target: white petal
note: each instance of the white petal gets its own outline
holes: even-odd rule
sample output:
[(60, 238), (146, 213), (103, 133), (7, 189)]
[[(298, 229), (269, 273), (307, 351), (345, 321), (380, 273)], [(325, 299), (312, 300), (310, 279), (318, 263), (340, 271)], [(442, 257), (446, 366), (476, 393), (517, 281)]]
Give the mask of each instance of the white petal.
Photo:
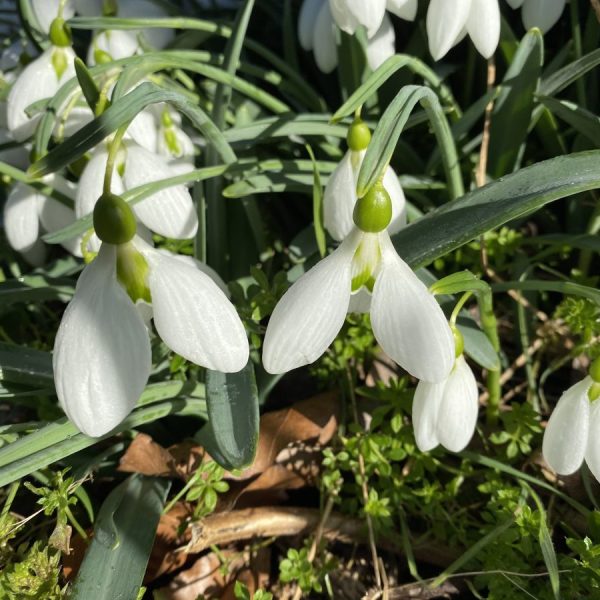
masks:
[(392, 218), (387, 230), (390, 235), (395, 234), (406, 225), (407, 220), (406, 209), (406, 201), (404, 193), (398, 178), (394, 170), (388, 166), (383, 179), (383, 184), (391, 199), (392, 203)]
[[(31, 7), (40, 27), (43, 32), (49, 32), (52, 21), (58, 16), (59, 10), (60, 0), (31, 0)], [(65, 20), (70, 19), (74, 14), (74, 9), (73, 2), (67, 1), (64, 6), (62, 15)]]
[(348, 313), (369, 313), (371, 309), (372, 294), (363, 286), (356, 292), (351, 295), (350, 301), (348, 309)]
[(391, 20), (386, 13), (380, 27), (372, 38), (368, 40), (366, 52), (369, 66), (374, 71), (389, 58), (395, 54), (395, 32)]
[[(108, 155), (106, 151), (103, 147), (99, 147), (93, 154), (84, 169), (80, 177), (75, 203), (75, 209), (76, 217), (80, 218), (93, 212), (94, 207), (97, 201), (102, 194), (105, 171)], [(121, 194), (124, 190), (123, 184), (116, 168), (113, 172), (111, 183), (111, 191), (116, 194)]]
[(185, 358), (201, 366), (224, 372), (238, 372), (246, 365), (249, 357), (249, 345), (244, 327), (234, 307), (224, 294), (208, 275), (186, 262), (147, 248), (144, 252), (150, 266), (149, 281), (156, 329), (167, 346)]
[(386, 5), (386, 0), (370, 0), (366, 3), (365, 0), (329, 0), (332, 14), (339, 28), (352, 35), (361, 24), (367, 28), (367, 34), (369, 38), (373, 37), (381, 25), (385, 13)]
[(321, 356), (333, 341), (343, 325), (349, 306), (351, 291), (351, 261), (360, 238), (360, 232), (355, 230), (336, 250), (299, 278), (282, 297), (272, 314), (266, 332), (263, 351), (263, 364), (267, 372), (274, 374), (282, 373), (313, 362)]
[(71, 109), (65, 121), (59, 120), (55, 126), (54, 135), (56, 135), (60, 124), (61, 125), (64, 138), (68, 138), (93, 120), (95, 116), (87, 105), (85, 106), (76, 106)]
[(371, 315), (373, 331), (377, 340), (385, 352), (395, 361), (412, 375), (420, 379), (431, 382), (440, 382), (448, 376), (454, 364), (454, 339), (446, 318), (437, 301), (404, 261), (397, 254), (386, 231), (380, 234), (382, 257), (382, 267), (374, 285)]
[[(184, 239), (193, 237), (197, 231), (198, 221), (194, 205), (190, 194), (185, 185), (176, 185), (157, 192), (146, 198), (134, 206), (134, 210), (137, 216), (149, 229), (166, 237)], [(144, 184), (168, 178), (175, 175), (167, 163), (165, 158), (150, 152), (135, 144), (128, 144), (127, 149), (127, 157), (125, 165), (124, 181), (125, 187), (129, 190)]]
[(318, 15), (324, 2), (328, 0), (304, 0), (300, 10), (298, 21), (298, 36), (301, 47), (307, 51), (312, 50), (313, 46), (313, 37)]
[(522, 18), (525, 28), (529, 30), (534, 27), (538, 27), (544, 33), (550, 30), (558, 21), (565, 7), (566, 0), (528, 0), (524, 4), (522, 10)]
[(568, 475), (576, 471), (582, 464), (588, 443), (590, 420), (590, 404), (587, 394), (592, 382), (591, 377), (587, 377), (571, 387), (562, 394), (549, 420), (544, 435), (542, 449), (545, 460), (553, 470), (562, 475)]
[(152, 111), (146, 109), (138, 113), (127, 129), (127, 135), (139, 145), (151, 152), (157, 153), (158, 139), (158, 126), (155, 115)]
[(585, 454), (585, 461), (596, 479), (600, 482), (600, 406), (600, 402), (596, 401), (592, 405), (590, 411), (590, 433)]
[(8, 196), (4, 208), (4, 226), (7, 239), (11, 247), (19, 252), (23, 252), (34, 246), (39, 236), (39, 219), (38, 215), (39, 205), (44, 197), (28, 186), (20, 182), (15, 184)]
[[(168, 12), (158, 3), (150, 0), (128, 0), (120, 2), (118, 14), (119, 18), (161, 18), (169, 16)], [(141, 33), (145, 39), (147, 45), (159, 50), (164, 48), (175, 38), (175, 33), (172, 29), (162, 28), (149, 28), (134, 33)]]
[(438, 413), (437, 428), (437, 436), (440, 442), (444, 447), (453, 452), (460, 452), (468, 445), (474, 433), (478, 415), (478, 392), (476, 380), (471, 369), (462, 355), (456, 361), (455, 366), (447, 380)]
[(387, 10), (399, 17), (406, 20), (412, 21), (416, 18), (418, 7), (418, 0), (387, 0), (386, 6)]
[(417, 446), (421, 452), (427, 452), (438, 446), (440, 442), (437, 435), (437, 428), (438, 414), (441, 403), (446, 381), (438, 383), (430, 383), (423, 381), (419, 381), (415, 393), (413, 401), (412, 416), (415, 438)]
[(134, 407), (146, 384), (151, 369), (151, 354), (147, 330), (134, 305), (116, 279), (116, 252), (114, 246), (103, 244), (97, 258), (85, 268), (78, 282), (75, 294), (62, 319), (55, 342), (53, 363), (56, 388), (61, 405), (69, 417), (82, 432), (95, 437), (102, 436), (118, 425)]
[(507, 2), (511, 7), (511, 8), (515, 9), (519, 8), (523, 4), (524, 0), (506, 0)]
[(426, 22), (428, 39), (430, 52), (435, 61), (441, 59), (452, 47), (466, 24), (471, 6), (471, 0), (453, 0), (450, 2), (447, 0), (431, 0), (428, 9)]
[(138, 49), (139, 45), (135, 31), (129, 30), (109, 30), (98, 33), (94, 36), (93, 41), (89, 48), (87, 58), (88, 64), (92, 66), (96, 64), (95, 61), (94, 52), (97, 48), (107, 53), (115, 60), (128, 57), (135, 55)]
[(330, 73), (336, 68), (338, 61), (336, 37), (336, 33), (333, 20), (328, 2), (324, 2), (317, 17), (312, 44), (315, 61), (319, 69), (324, 73)]
[[(50, 233), (57, 231), (71, 224), (76, 220), (74, 210), (53, 198), (44, 196), (42, 199), (39, 211), (39, 217), (44, 230)], [(61, 243), (62, 246), (75, 256), (81, 257), (81, 237), (76, 237)]]
[(354, 228), (353, 211), (357, 199), (356, 190), (356, 185), (358, 174), (365, 152), (357, 152), (347, 151), (343, 158), (331, 174), (326, 186), (323, 198), (323, 204), (324, 226), (333, 238), (338, 241), (342, 241)]
[(500, 36), (500, 9), (498, 4), (498, 0), (472, 0), (472, 5), (469, 17), (467, 21), (467, 30), (475, 46), (480, 54), (486, 59), (491, 57), (495, 52), (499, 42)]

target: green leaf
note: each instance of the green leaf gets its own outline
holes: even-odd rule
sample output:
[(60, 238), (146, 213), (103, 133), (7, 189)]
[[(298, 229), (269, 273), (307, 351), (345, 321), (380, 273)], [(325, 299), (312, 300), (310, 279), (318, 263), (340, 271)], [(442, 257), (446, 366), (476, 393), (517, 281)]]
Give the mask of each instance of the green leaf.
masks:
[(518, 158), (521, 146), (526, 139), (535, 103), (534, 95), (538, 87), (543, 61), (543, 37), (539, 29), (533, 29), (525, 35), (520, 44), (500, 87), (500, 91), (494, 105), (491, 122), (488, 164), (488, 174), (495, 179), (514, 170)]
[(401, 257), (414, 268), (425, 265), (479, 236), (512, 220), (532, 213), (550, 202), (582, 192), (600, 187), (600, 173), (598, 166), (600, 159), (600, 151), (595, 150), (558, 157), (535, 164), (469, 193), (458, 200), (448, 203), (409, 225), (393, 237), (394, 244)]
[(365, 29), (359, 28), (353, 36), (340, 30), (340, 44), (338, 48), (339, 65), (338, 66), (338, 76), (343, 97), (348, 97), (359, 87), (368, 71), (368, 67), (366, 53), (367, 39)]
[(600, 305), (600, 290), (587, 286), (568, 281), (547, 281), (525, 280), (523, 281), (510, 281), (492, 284), (492, 290), (497, 291), (519, 290), (526, 291), (547, 291), (561, 293), (567, 295), (578, 296), (586, 298)]
[(553, 114), (561, 119), (571, 126), (579, 133), (586, 137), (596, 146), (600, 146), (600, 117), (570, 101), (560, 100), (545, 96), (540, 96), (539, 99)]
[(222, 373), (217, 371), (207, 370), (206, 379), (206, 397), (209, 420), (208, 427), (212, 434), (213, 445), (206, 448), (213, 458), (223, 467), (229, 470), (247, 467), (254, 459), (258, 442), (259, 428), (259, 404), (253, 364), (250, 360), (245, 368), (237, 373)]
[(597, 49), (569, 64), (542, 80), (539, 89), (539, 95), (552, 96), (558, 93), (580, 78), (582, 76), (600, 64), (600, 49)]
[(95, 113), (98, 101), (100, 97), (100, 92), (93, 78), (84, 62), (79, 57), (75, 57), (74, 64), (77, 79), (87, 103), (91, 110)]
[(113, 600), (119, 598), (134, 600), (138, 595), (146, 569), (159, 521), (170, 485), (169, 481), (133, 475), (113, 490), (105, 500), (99, 512), (94, 529), (94, 535), (72, 587), (69, 597), (73, 600)]
[(315, 233), (315, 237), (321, 258), (326, 255), (326, 235), (324, 227), (323, 204), (323, 189), (320, 177), (319, 167), (311, 147), (308, 144), (306, 147), (313, 164), (313, 220)]
[(7, 381), (35, 386), (45, 386), (49, 385), (53, 386), (53, 378), (52, 359), (50, 353), (25, 347), (0, 342), (0, 381)]
[(494, 349), (489, 339), (481, 330), (472, 319), (460, 317), (457, 320), (457, 325), (464, 338), (465, 349), (465, 353), (478, 364), (482, 367), (489, 370), (495, 371), (500, 368), (500, 363), (498, 355)]

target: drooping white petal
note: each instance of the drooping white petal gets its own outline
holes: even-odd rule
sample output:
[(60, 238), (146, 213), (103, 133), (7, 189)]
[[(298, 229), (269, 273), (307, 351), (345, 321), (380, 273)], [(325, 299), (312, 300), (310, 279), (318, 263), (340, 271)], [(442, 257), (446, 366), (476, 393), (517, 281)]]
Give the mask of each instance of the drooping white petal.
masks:
[(529, 30), (534, 27), (538, 27), (544, 33), (550, 30), (558, 21), (565, 7), (566, 0), (526, 0), (522, 9), (522, 18), (525, 28)]
[(132, 121), (127, 129), (127, 135), (132, 139), (140, 146), (151, 152), (157, 153), (158, 141), (158, 128), (156, 116), (153, 111), (146, 109), (139, 112)]
[(549, 420), (544, 434), (542, 450), (546, 461), (558, 474), (565, 475), (573, 473), (580, 467), (583, 461), (588, 443), (590, 423), (590, 404), (587, 394), (592, 382), (591, 378), (588, 376), (564, 392), (560, 398)]
[(506, 0), (507, 2), (511, 7), (511, 8), (516, 9), (522, 6), (524, 0)]
[(156, 329), (167, 346), (185, 358), (199, 365), (224, 372), (238, 372), (245, 366), (249, 357), (249, 345), (243, 325), (234, 307), (221, 290), (207, 274), (186, 262), (146, 247), (143, 251), (149, 263), (149, 283)]
[[(25, 109), (37, 101), (54, 96), (60, 84), (74, 76), (73, 60), (75, 56), (71, 48), (55, 48), (51, 47), (26, 67), (12, 86), (7, 99), (7, 127), (17, 141), (23, 141), (32, 134), (40, 118), (40, 113), (30, 118), (26, 114)], [(66, 57), (66, 68), (59, 81), (52, 62), (52, 56), (54, 52), (63, 52)]]
[[(118, 17), (123, 18), (157, 18), (168, 17), (169, 14), (160, 3), (149, 0), (126, 0), (119, 3)], [(144, 38), (147, 45), (159, 50), (164, 48), (174, 39), (175, 35), (174, 30), (166, 28), (150, 28), (134, 32), (136, 36), (141, 34)]]
[(62, 133), (64, 138), (68, 138), (94, 119), (94, 115), (87, 105), (78, 105), (72, 108), (71, 108), (65, 120), (62, 120), (62, 113), (61, 115), (61, 119), (57, 121), (54, 132), (55, 137), (58, 133), (59, 127), (62, 127)]
[(471, 0), (453, 0), (450, 2), (447, 0), (431, 0), (428, 9), (426, 21), (428, 40), (430, 52), (435, 61), (441, 59), (453, 46), (467, 23), (471, 6)]
[[(60, 202), (50, 197), (44, 196), (41, 200), (41, 204), (39, 210), (39, 217), (44, 230), (50, 233), (57, 231), (71, 224), (75, 221), (75, 214), (73, 210)], [(61, 243), (63, 247), (75, 256), (81, 257), (81, 237), (76, 237)]]
[[(40, 27), (43, 32), (48, 33), (52, 22), (57, 16), (58, 18), (59, 10), (60, 0), (31, 0), (31, 7)], [(69, 0), (64, 4), (62, 16), (65, 20), (70, 19), (74, 14), (74, 6), (72, 1)]]
[(366, 26), (368, 38), (373, 37), (381, 25), (386, 9), (386, 0), (370, 0), (366, 3), (365, 0), (329, 0), (332, 14), (335, 21), (339, 28), (352, 35), (360, 25)]
[(454, 364), (454, 339), (446, 318), (435, 298), (407, 265), (397, 254), (387, 233), (383, 231), (380, 235), (382, 263), (380, 272), (377, 276), (373, 292), (371, 319), (374, 335), (385, 352), (395, 361), (412, 375), (428, 382), (440, 382), (448, 376)]
[(78, 281), (75, 294), (64, 315), (55, 340), (53, 363), (56, 389), (61, 405), (69, 417), (82, 432), (94, 437), (102, 436), (118, 425), (134, 407), (147, 382), (151, 366), (150, 345), (146, 328), (134, 305), (116, 279), (116, 251), (114, 246), (103, 244), (97, 258), (85, 268)]
[[(177, 185), (159, 191), (144, 199), (134, 206), (134, 210), (138, 218), (150, 229), (161, 235), (172, 238), (181, 239), (191, 238), (195, 235), (198, 225), (197, 216), (191, 196), (185, 185)], [(144, 184), (172, 177), (176, 174), (172, 171), (164, 157), (154, 154), (135, 144), (127, 144), (127, 156), (123, 178), (126, 189), (131, 189)]]
[(43, 197), (32, 188), (18, 181), (9, 194), (4, 207), (4, 226), (7, 239), (11, 247), (20, 252), (26, 251), (34, 246), (39, 236), (39, 224), (38, 209)]
[(336, 68), (338, 61), (336, 35), (333, 19), (328, 2), (324, 2), (317, 16), (312, 42), (314, 58), (318, 68), (324, 73), (330, 73)]
[(366, 52), (368, 65), (374, 71), (389, 58), (395, 54), (395, 33), (393, 25), (389, 16), (385, 14), (381, 25), (373, 37), (368, 40)]
[(387, 0), (386, 6), (387, 10), (399, 17), (406, 20), (412, 21), (416, 18), (418, 7), (418, 0)]
[(88, 51), (87, 59), (88, 63), (92, 66), (96, 64), (94, 54), (95, 50), (101, 50), (105, 52), (115, 60), (132, 56), (136, 54), (139, 46), (135, 31), (127, 30), (108, 30), (97, 33), (94, 37)]
[(430, 383), (423, 381), (419, 381), (414, 395), (412, 411), (412, 416), (415, 438), (417, 446), (421, 452), (427, 452), (438, 446), (440, 442), (437, 435), (437, 426), (439, 410), (444, 392), (446, 382), (445, 380), (439, 383)]
[(313, 49), (313, 38), (318, 15), (323, 5), (328, 0), (303, 0), (298, 19), (298, 36), (301, 47), (308, 52)]
[(491, 57), (495, 52), (499, 42), (500, 36), (500, 11), (498, 0), (472, 0), (471, 10), (467, 23), (467, 31), (479, 53), (486, 59)]
[(392, 205), (392, 218), (387, 230), (390, 235), (395, 234), (406, 225), (407, 220), (406, 209), (406, 201), (404, 193), (399, 180), (394, 170), (389, 166), (384, 175), (383, 184), (391, 199)]
[(453, 452), (460, 452), (467, 446), (474, 433), (478, 415), (478, 392), (476, 380), (471, 369), (462, 355), (456, 361), (455, 365), (445, 384), (442, 400), (439, 407), (437, 423), (437, 436), (440, 442), (444, 447)]
[(372, 295), (363, 285), (359, 290), (351, 295), (350, 302), (348, 308), (348, 313), (369, 313), (371, 309), (371, 305)]
[(263, 350), (263, 365), (268, 372), (274, 374), (282, 373), (313, 362), (322, 355), (335, 338), (343, 325), (349, 306), (351, 291), (351, 262), (361, 235), (356, 229), (336, 250), (299, 278), (282, 297), (272, 314), (266, 332)]
[(353, 212), (357, 199), (356, 190), (357, 177), (365, 152), (353, 152), (349, 150), (331, 174), (328, 181), (324, 192), (323, 201), (324, 226), (333, 238), (338, 241), (343, 240), (354, 227)]
[(585, 453), (585, 460), (590, 470), (596, 479), (600, 482), (600, 435), (597, 434), (600, 432), (600, 403), (596, 400), (592, 405), (590, 411), (590, 433), (588, 438), (588, 442)]

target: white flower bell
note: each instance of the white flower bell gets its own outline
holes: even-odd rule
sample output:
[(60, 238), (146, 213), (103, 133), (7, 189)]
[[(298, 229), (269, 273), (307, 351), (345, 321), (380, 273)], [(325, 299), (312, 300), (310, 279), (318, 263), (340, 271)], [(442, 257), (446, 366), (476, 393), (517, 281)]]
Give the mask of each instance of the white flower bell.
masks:
[[(147, 382), (151, 367), (151, 356), (148, 330), (137, 306), (150, 304), (156, 330), (166, 345), (188, 360), (211, 369), (235, 373), (245, 366), (249, 357), (249, 346), (243, 325), (234, 307), (220, 288), (204, 270), (167, 252), (155, 250), (135, 236), (135, 219), (127, 204), (113, 194), (101, 198), (94, 213), (97, 236), (104, 240), (96, 259), (85, 268), (78, 281), (75, 293), (62, 319), (55, 342), (53, 362), (56, 390), (61, 405), (69, 417), (82, 432), (95, 437), (106, 434), (119, 424), (134, 407)], [(115, 220), (114, 214), (121, 214), (123, 218)]]
[(428, 9), (426, 22), (428, 39), (430, 52), (435, 60), (439, 60), (468, 34), (480, 54), (485, 58), (490, 58), (498, 46), (500, 35), (500, 11), (498, 0), (431, 0)]
[(522, 7), (522, 19), (524, 26), (528, 30), (537, 26), (544, 34), (551, 29), (559, 20), (563, 12), (566, 5), (566, 0), (507, 0), (508, 4), (514, 9)]
[(442, 310), (426, 287), (396, 252), (386, 229), (391, 219), (391, 200), (380, 182), (358, 201), (354, 214), (357, 226), (336, 250), (298, 279), (284, 295), (275, 308), (267, 328), (263, 352), (263, 365), (269, 373), (282, 373), (313, 362), (322, 355), (335, 338), (343, 324), (353, 296), (372, 293), (370, 308), (371, 322), (375, 337), (385, 352), (396, 362), (414, 376), (427, 381), (438, 382), (447, 377), (454, 363), (454, 338)]
[[(348, 131), (347, 141), (349, 148), (341, 161), (331, 174), (326, 186), (323, 199), (324, 226), (336, 241), (340, 241), (349, 235), (354, 226), (353, 213), (357, 198), (356, 189), (359, 172), (371, 137), (368, 126), (359, 118), (354, 120)], [(392, 168), (388, 167), (384, 173), (383, 184), (391, 199), (392, 207), (392, 219), (387, 229), (391, 236), (400, 230), (406, 223), (406, 200), (397, 176)]]
[(597, 399), (600, 395), (600, 359), (596, 359), (590, 370), (590, 375), (571, 387), (562, 394), (549, 420), (544, 434), (542, 451), (546, 461), (559, 475), (568, 475), (574, 473), (580, 467), (584, 460), (597, 480), (600, 481), (600, 426), (600, 403)]
[(420, 381), (417, 386), (413, 402), (413, 424), (417, 446), (424, 453), (440, 445), (453, 452), (459, 452), (467, 446), (475, 430), (478, 414), (478, 392), (476, 380), (462, 353), (463, 341), (459, 331), (454, 328), (458, 356), (450, 373), (445, 380), (435, 383)]

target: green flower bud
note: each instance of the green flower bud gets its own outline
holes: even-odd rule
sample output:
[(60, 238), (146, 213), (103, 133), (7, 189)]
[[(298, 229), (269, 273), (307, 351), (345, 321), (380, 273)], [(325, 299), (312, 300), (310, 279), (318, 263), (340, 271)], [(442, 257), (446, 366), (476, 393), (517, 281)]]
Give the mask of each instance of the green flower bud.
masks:
[(145, 259), (139, 251), (130, 243), (126, 243), (117, 246), (117, 278), (131, 299), (134, 303), (140, 300), (151, 303), (151, 294), (147, 282), (148, 272), (149, 268)]
[(597, 357), (591, 364), (589, 370), (589, 374), (593, 381), (597, 383), (600, 383), (600, 357)]
[(100, 198), (95, 205), (93, 213), (93, 220), (94, 228), (98, 237), (104, 242), (116, 245), (124, 244), (130, 241), (134, 236), (136, 232), (136, 220), (132, 210), (129, 206), (121, 197), (111, 193), (105, 193)]
[(97, 47), (94, 51), (94, 60), (97, 65), (111, 63), (113, 59), (111, 55), (107, 52)]
[(591, 403), (597, 400), (600, 396), (600, 383), (598, 382), (594, 382), (590, 388), (588, 392), (588, 397)]
[(72, 37), (70, 28), (63, 18), (57, 17), (52, 22), (50, 26), (49, 37), (52, 45), (59, 47), (67, 47), (72, 45)]
[(353, 215), (353, 219), (356, 226), (364, 232), (377, 233), (385, 230), (391, 221), (392, 215), (392, 204), (391, 199), (388, 193), (385, 189), (381, 181), (372, 186), (363, 197), (358, 199), (355, 205)]
[(371, 133), (367, 124), (358, 117), (356, 117), (348, 130), (347, 137), (347, 142), (349, 149), (356, 152), (364, 150), (368, 147), (371, 139)]
[(454, 337), (455, 343), (455, 357), (458, 358), (463, 354), (464, 350), (464, 338), (462, 334), (456, 325), (451, 325), (451, 329)]

